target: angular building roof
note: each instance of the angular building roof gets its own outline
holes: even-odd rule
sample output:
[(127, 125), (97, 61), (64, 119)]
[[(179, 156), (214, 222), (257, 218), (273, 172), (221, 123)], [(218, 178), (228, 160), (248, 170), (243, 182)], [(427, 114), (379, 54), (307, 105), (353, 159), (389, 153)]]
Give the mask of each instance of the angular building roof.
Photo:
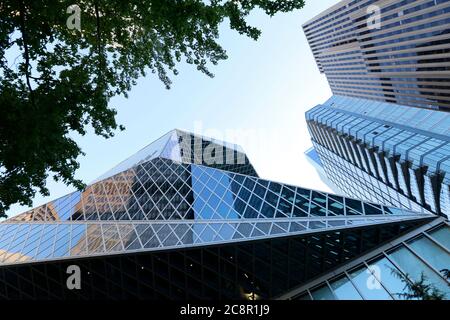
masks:
[[(102, 180), (139, 164), (159, 157), (175, 161), (186, 163), (192, 163), (203, 164), (202, 153), (194, 152), (192, 149), (205, 147), (205, 144), (218, 147), (223, 146), (225, 152), (236, 153), (236, 157), (242, 157), (247, 164), (251, 166), (241, 146), (198, 135), (178, 129), (175, 129), (170, 131), (143, 148), (133, 155), (123, 161), (93, 181), (92, 183)], [(187, 150), (193, 158), (181, 155), (182, 149)], [(250, 170), (246, 173), (256, 175), (249, 167)]]
[[(185, 145), (191, 134), (176, 130), (165, 135), (109, 171), (91, 184), (82, 192), (75, 192), (0, 223), (0, 265), (97, 256), (135, 252), (194, 247), (309, 234), (361, 227), (372, 227), (388, 223), (421, 223), (433, 217), (428, 215), (372, 204), (258, 178), (246, 155), (239, 148), (231, 148), (215, 141), (203, 138), (200, 147), (188, 149)], [(228, 163), (223, 163), (227, 149), (241, 156)], [(205, 152), (219, 155), (214, 163), (205, 158)]]

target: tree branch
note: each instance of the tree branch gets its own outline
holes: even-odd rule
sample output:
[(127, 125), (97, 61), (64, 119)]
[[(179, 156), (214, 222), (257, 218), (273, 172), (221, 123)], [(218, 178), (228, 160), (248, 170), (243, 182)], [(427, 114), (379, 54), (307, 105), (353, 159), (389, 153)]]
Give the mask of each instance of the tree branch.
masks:
[(19, 9), (20, 16), (20, 30), (22, 34), (23, 44), (24, 48), (25, 68), (25, 73), (27, 85), (30, 92), (30, 96), (33, 107), (35, 107), (34, 94), (34, 92), (32, 88), (30, 78), (31, 77), (29, 69), (31, 68), (30, 63), (30, 58), (28, 46), (28, 36), (26, 31), (25, 22), (25, 7), (23, 1), (24, 0), (20, 0), (20, 11)]

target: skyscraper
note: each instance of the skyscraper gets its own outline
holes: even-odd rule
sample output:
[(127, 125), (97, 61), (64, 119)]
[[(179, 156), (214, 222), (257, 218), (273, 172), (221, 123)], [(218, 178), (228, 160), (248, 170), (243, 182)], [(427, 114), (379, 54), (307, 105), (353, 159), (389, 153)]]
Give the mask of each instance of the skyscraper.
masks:
[(395, 1), (359, 0), (344, 0), (326, 10), (303, 25), (304, 31), (320, 71), (325, 74), (334, 95), (343, 95), (395, 103), (403, 105), (450, 111), (450, 0), (401, 0)]
[(450, 1), (407, 0), (403, 1), (342, 1), (306, 23), (303, 27), (320, 71), (326, 75), (334, 95), (326, 102), (306, 112), (306, 119), (313, 143), (329, 180), (340, 189), (341, 194), (417, 211), (428, 212), (448, 217), (450, 213), (450, 107), (450, 28)]
[[(415, 246), (409, 259), (425, 259), (430, 262), (415, 269), (416, 273), (424, 272), (444, 294), (449, 294), (444, 277), (436, 267), (449, 261), (446, 255), (429, 257), (421, 251), (425, 244), (438, 252), (449, 249), (448, 238), (450, 230), (444, 219), (428, 213), (394, 208), (261, 179), (240, 147), (177, 130), (173, 130), (95, 180), (82, 192), (75, 192), (0, 223), (0, 297), (4, 299), (92, 299), (99, 298), (126, 299), (130, 298), (149, 299), (250, 299), (291, 297), (310, 282), (352, 262), (363, 254), (375, 254), (374, 250), (397, 250), (394, 242), (403, 237), (430, 235), (432, 242)], [(402, 298), (384, 286), (380, 286), (377, 292), (389, 298)], [(408, 271), (400, 262), (392, 267), (405, 275)], [(385, 282), (378, 273), (375, 283)], [(362, 294), (358, 298), (373, 298)]]
[(310, 164), (315, 168), (321, 180), (335, 193), (342, 193), (342, 191), (330, 180), (328, 178), (323, 165), (317, 152), (314, 147), (309, 148), (306, 152), (305, 150), (305, 155)]
[(329, 180), (341, 190), (341, 194), (412, 210), (450, 216), (450, 113), (409, 107), (364, 99), (339, 96), (333, 96), (327, 102), (308, 111), (306, 117), (313, 144), (320, 157), (321, 162)]
[[(303, 28), (320, 71), (325, 74), (334, 95), (327, 101), (306, 112), (306, 120), (318, 161), (326, 175), (326, 181), (342, 195), (444, 217), (447, 226), (450, 213), (450, 112), (450, 1), (405, 0), (399, 1), (343, 0), (304, 24)], [(281, 296), (284, 299), (337, 299), (395, 299), (409, 297), (401, 288), (392, 269), (401, 268), (415, 279), (419, 279), (425, 267), (429, 281), (445, 291), (449, 281), (440, 282), (439, 273), (448, 269), (450, 258), (447, 247), (450, 240), (449, 230), (428, 226), (416, 229), (408, 235), (400, 236), (388, 245), (379, 247), (360, 257)], [(367, 274), (371, 274), (381, 283), (368, 281)]]

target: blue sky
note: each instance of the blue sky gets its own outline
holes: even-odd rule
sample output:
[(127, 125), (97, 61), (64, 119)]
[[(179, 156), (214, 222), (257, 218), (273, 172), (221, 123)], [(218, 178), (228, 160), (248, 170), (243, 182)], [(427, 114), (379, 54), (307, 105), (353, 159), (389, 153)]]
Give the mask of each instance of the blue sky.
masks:
[[(242, 36), (223, 25), (220, 42), (227, 51), (229, 59), (210, 69), (216, 76), (212, 80), (189, 65), (181, 64), (178, 68), (180, 74), (173, 78), (173, 88), (167, 91), (161, 82), (152, 74), (140, 79), (127, 98), (116, 97), (110, 102), (118, 110), (117, 121), (127, 128), (109, 140), (96, 136), (91, 131), (85, 136), (76, 139), (87, 156), (78, 158), (81, 166), (76, 175), (88, 183), (115, 165), (173, 128), (179, 128), (240, 144), (245, 150), (260, 176), (264, 178), (319, 190), (330, 191), (322, 182), (302, 153), (311, 146), (304, 118), (305, 111), (326, 100), (332, 95), (324, 76), (319, 73), (304, 35), (301, 29), (302, 24), (324, 10), (338, 2), (337, 0), (306, 0), (306, 6), (299, 11), (270, 18), (256, 11), (249, 19), (250, 23), (260, 28), (263, 33), (257, 42)], [(42, 204), (74, 190), (49, 178), (48, 185), (51, 193), (50, 197), (35, 196), (33, 207)], [(29, 209), (15, 204), (7, 214), (11, 216)]]

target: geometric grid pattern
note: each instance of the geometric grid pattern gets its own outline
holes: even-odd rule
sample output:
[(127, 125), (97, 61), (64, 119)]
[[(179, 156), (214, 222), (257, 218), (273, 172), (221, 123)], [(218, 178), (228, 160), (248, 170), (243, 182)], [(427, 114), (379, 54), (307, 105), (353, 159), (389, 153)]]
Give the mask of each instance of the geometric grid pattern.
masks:
[[(170, 299), (174, 300), (199, 299), (206, 300), (217, 299), (249, 299), (272, 298), (296, 287), (317, 276), (349, 261), (358, 255), (371, 250), (383, 242), (390, 241), (398, 235), (420, 226), (420, 222), (402, 222), (382, 225), (347, 229), (288, 237), (267, 238), (249, 242), (245, 241), (172, 250), (140, 252), (76, 259), (63, 259), (34, 264), (19, 264), (0, 267), (0, 297), (4, 299)], [(67, 290), (65, 285), (67, 277), (67, 267), (74, 264), (80, 267), (82, 273), (81, 280), (81, 290)]]
[(105, 221), (147, 221), (194, 220), (253, 219), (330, 217), (355, 217), (368, 216), (380, 218), (394, 216), (416, 217), (417, 213), (366, 202), (270, 181), (254, 177), (219, 170), (205, 166), (180, 164), (169, 160), (157, 158), (90, 186), (82, 193), (76, 192), (7, 220), (3, 223), (24, 222)]
[[(321, 72), (325, 74), (333, 94), (383, 101), (410, 106), (450, 111), (450, 83), (448, 73), (450, 62), (449, 52), (450, 44), (448, 40), (450, 19), (450, 0), (404, 0), (394, 1), (366, 0), (344, 0), (327, 9), (304, 24), (303, 29), (317, 64)], [(397, 105), (392, 104), (392, 109), (396, 109)]]
[(374, 177), (338, 156), (332, 152), (318, 144), (313, 142), (316, 150), (320, 153), (324, 170), (330, 178), (330, 181), (339, 188), (339, 194), (344, 194), (349, 197), (353, 197), (369, 201), (379, 202), (389, 206), (399, 207), (408, 210), (419, 212), (427, 212), (427, 210), (407, 197), (407, 196), (388, 186)]
[[(379, 193), (383, 190), (385, 194), (376, 195), (376, 200), (386, 204), (443, 215), (450, 215), (450, 203), (450, 116), (441, 112), (403, 107), (393, 108), (386, 103), (339, 96), (333, 96), (329, 101), (310, 110), (306, 114), (309, 131), (330, 179), (342, 189), (345, 194), (368, 200), (373, 199), (374, 191)], [(364, 186), (348, 194), (346, 189), (355, 187), (348, 180), (355, 180)], [(344, 174), (337, 172), (345, 168), (349, 168)]]
[[(424, 226), (419, 233), (415, 230), (399, 239), (394, 240), (392, 246), (368, 253), (363, 258), (342, 267), (330, 274), (326, 274), (315, 280), (293, 291), (283, 294), (282, 299), (307, 300), (311, 299), (318, 300), (401, 300), (405, 299), (404, 294), (411, 294), (410, 288), (406, 287), (404, 281), (395, 275), (394, 270), (404, 276), (410, 284), (421, 279), (423, 273), (428, 281), (445, 295), (447, 300), (450, 298), (450, 283), (444, 272), (450, 265), (450, 227), (447, 221), (434, 221), (432, 227)], [(368, 288), (367, 284), (371, 282), (372, 286)]]
[[(388, 207), (266, 180), (259, 178), (245, 155), (234, 159), (236, 165), (221, 160), (228, 159), (227, 146), (202, 137), (202, 143), (191, 149), (192, 142), (180, 136), (179, 131), (175, 131), (167, 138), (161, 139), (121, 164), (91, 184), (82, 192), (75, 192), (0, 223), (0, 267), (4, 281), (23, 281), (29, 285), (31, 278), (18, 280), (16, 270), (37, 270), (51, 278), (54, 273), (47, 270), (74, 260), (88, 268), (84, 261), (105, 261), (114, 257), (145, 256), (151, 257), (151, 266), (155, 265), (154, 257), (165, 252), (184, 252), (222, 246), (239, 247), (251, 243), (263, 243), (263, 255), (273, 243), (281, 243), (295, 239), (307, 239), (311, 243), (321, 238), (317, 246), (331, 251), (317, 253), (306, 258), (312, 266), (314, 259), (319, 259), (317, 271), (324, 271), (413, 227), (421, 225), (435, 218), (431, 215)], [(260, 295), (272, 296), (290, 288), (288, 283), (280, 287), (273, 283), (260, 290)], [(272, 273), (287, 275), (285, 271), (271, 266)], [(301, 271), (301, 281), (306, 280), (310, 272)], [(253, 278), (261, 278), (253, 265)], [(203, 157), (206, 150), (215, 161)], [(295, 255), (292, 250), (284, 259)], [(102, 270), (105, 262), (99, 262)], [(284, 267), (288, 267), (291, 262), (287, 261)], [(231, 148), (233, 156), (237, 149)], [(96, 268), (91, 271), (101, 274)]]
[(197, 246), (228, 243), (289, 236), (364, 226), (374, 226), (391, 222), (418, 220), (420, 219), (404, 218), (394, 219), (386, 218), (346, 219), (335, 220), (331, 219), (312, 219), (308, 221), (298, 219), (262, 222), (249, 222), (233, 221), (221, 223), (203, 222), (188, 223), (184, 222), (124, 223), (68, 223), (46, 224), (6, 224), (1, 227), (2, 237), (0, 256), (0, 265), (9, 265), (14, 263), (35, 262), (72, 257), (81, 257), (132, 252), (191, 247)]
[(71, 257), (78, 257), (144, 250), (153, 250), (202, 245), (284, 236), (397, 221), (428, 218), (427, 214), (419, 214), (291, 186), (202, 166), (176, 163), (170, 160), (157, 158), (142, 164), (92, 185), (83, 193), (75, 193), (65, 197), (65, 201), (55, 201), (0, 224), (0, 264), (8, 264)]

